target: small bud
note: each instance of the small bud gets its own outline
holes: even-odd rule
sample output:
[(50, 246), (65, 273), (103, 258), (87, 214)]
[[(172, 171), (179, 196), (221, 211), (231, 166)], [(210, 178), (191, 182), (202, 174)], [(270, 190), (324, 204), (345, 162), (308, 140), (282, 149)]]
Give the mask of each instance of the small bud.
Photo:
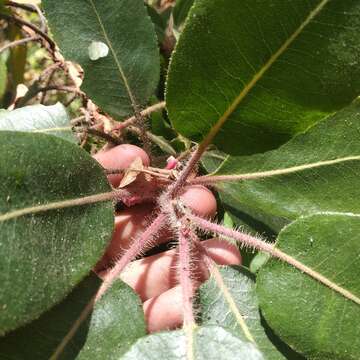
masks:
[(171, 170), (175, 169), (178, 163), (178, 161), (175, 157), (171, 156), (167, 159), (167, 163), (166, 168), (167, 170)]

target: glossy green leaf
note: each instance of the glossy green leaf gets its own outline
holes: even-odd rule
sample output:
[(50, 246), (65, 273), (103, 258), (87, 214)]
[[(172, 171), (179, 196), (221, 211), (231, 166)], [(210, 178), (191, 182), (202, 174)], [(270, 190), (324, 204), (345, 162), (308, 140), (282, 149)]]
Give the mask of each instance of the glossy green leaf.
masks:
[(197, 327), (193, 332), (193, 347), (189, 348), (189, 338), (186, 337), (185, 332), (180, 330), (155, 334), (142, 338), (136, 342), (121, 360), (157, 360), (161, 358), (168, 360), (185, 360), (192, 359), (187, 355), (192, 354), (192, 358), (197, 360), (231, 360), (236, 359), (259, 360), (264, 359), (260, 352), (249, 342), (244, 342), (223, 328), (216, 326)]
[[(279, 219), (287, 221), (295, 219), (299, 216), (324, 211), (360, 212), (360, 202), (353, 199), (360, 199), (360, 144), (359, 140), (360, 124), (360, 103), (357, 102), (347, 108), (313, 126), (306, 132), (295, 137), (289, 142), (278, 149), (267, 153), (241, 157), (229, 157), (218, 170), (216, 175), (225, 174), (247, 174), (243, 181), (219, 184), (218, 187), (227, 210), (242, 211), (256, 214), (258, 219), (274, 223)], [(281, 226), (275, 226), (277, 231)]]
[[(63, 54), (67, 59), (79, 63), (85, 71), (85, 76), (82, 88), (93, 101), (105, 111), (117, 117), (124, 117), (134, 112), (134, 108), (144, 105), (155, 90), (159, 79), (159, 56), (154, 28), (146, 11), (143, 0), (120, 0), (114, 1), (92, 0), (87, 1), (81, 0), (43, 0), (42, 4), (52, 32)], [(100, 42), (106, 45), (109, 49), (108, 55), (92, 61), (89, 56), (89, 46), (94, 42)]]
[(265, 359), (285, 359), (282, 355), (269, 340), (261, 323), (257, 297), (255, 290), (255, 283), (252, 276), (245, 268), (227, 267), (221, 267), (218, 274), (220, 278), (217, 281), (213, 275), (200, 289), (201, 317), (202, 325), (219, 325), (224, 327), (244, 341), (252, 341), (259, 348)]
[(111, 237), (113, 226), (113, 207), (109, 196), (103, 197), (103, 193), (109, 195), (111, 189), (100, 165), (79, 147), (57, 137), (41, 134), (0, 131), (0, 284), (0, 330), (2, 334), (34, 319), (65, 297), (76, 284), (85, 276), (98, 260)]
[(89, 331), (85, 345), (77, 358), (79, 360), (97, 359), (102, 360), (120, 359), (121, 355), (125, 353), (136, 340), (141, 337), (146, 335), (146, 329), (143, 310), (141, 302), (139, 298), (129, 286), (120, 281), (116, 281), (95, 306), (91, 319)]
[(69, 117), (64, 106), (62, 104), (58, 103), (52, 106), (36, 105), (27, 106), (11, 111), (0, 113), (0, 131), (6, 130), (13, 131), (19, 131), (40, 133), (44, 133), (57, 136), (76, 143), (76, 138), (72, 131)]
[(360, 273), (360, 215), (335, 213), (313, 215), (299, 219), (288, 226), (279, 235), (277, 244), (278, 248), (327, 278), (331, 283), (339, 286), (346, 290), (357, 299), (358, 303), (337, 291), (333, 290), (298, 270), (288, 265), (272, 259), (260, 270), (257, 280), (257, 291), (262, 312), (271, 327), (290, 345), (302, 353), (309, 359), (360, 359), (360, 340), (358, 324), (360, 320), (360, 285), (359, 281)]
[[(49, 359), (62, 339), (67, 333), (86, 305), (96, 293), (101, 282), (96, 275), (92, 273), (79, 284), (73, 290), (64, 300), (42, 315), (36, 320), (0, 338), (0, 358), (10, 360), (45, 360)], [(90, 321), (89, 320), (82, 325), (72, 340), (70, 346), (66, 346), (61, 354), (60, 359), (75, 359), (82, 348), (88, 335)]]
[(359, 65), (360, 51), (360, 2), (356, 0), (319, 0), (309, 1), (275, 0), (268, 1), (256, 0), (197, 0), (191, 11), (171, 62), (167, 86), (167, 105), (170, 118), (175, 128), (183, 135), (197, 141), (203, 139), (215, 124), (223, 129), (219, 132), (215, 128), (211, 135), (219, 134), (214, 138), (219, 149), (232, 154), (248, 154), (274, 148), (319, 120), (350, 103), (360, 93), (360, 69)]

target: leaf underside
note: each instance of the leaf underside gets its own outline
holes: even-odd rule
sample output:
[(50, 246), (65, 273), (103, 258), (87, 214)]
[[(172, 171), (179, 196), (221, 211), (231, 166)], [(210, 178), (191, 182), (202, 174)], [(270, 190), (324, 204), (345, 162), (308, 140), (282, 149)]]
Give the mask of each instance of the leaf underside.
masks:
[[(257, 297), (255, 290), (255, 284), (254, 279), (250, 273), (243, 268), (231, 267), (223, 267), (218, 270), (223, 280), (223, 285), (226, 290), (220, 289), (213, 277), (200, 287), (201, 321), (203, 325), (220, 325), (230, 330), (243, 341), (249, 341), (247, 333), (248, 332), (265, 358), (270, 360), (285, 359), (282, 355), (269, 340), (261, 323), (260, 315)], [(239, 321), (239, 317), (243, 319)], [(230, 301), (234, 302), (231, 305)]]
[(40, 104), (27, 106), (11, 111), (5, 111), (0, 114), (0, 131), (6, 130), (11, 131), (39, 132), (60, 137), (72, 142), (76, 142), (76, 138), (72, 131), (69, 117), (65, 108), (62, 104), (58, 103), (50, 106), (45, 106)]
[[(201, 360), (216, 360), (221, 359), (225, 360), (236, 359), (259, 360), (265, 359), (260, 352), (249, 342), (244, 342), (223, 328), (216, 326), (206, 326), (195, 329), (193, 333), (193, 350), (192, 354), (194, 359)], [(168, 360), (189, 360), (187, 339), (184, 331), (174, 331), (155, 334), (142, 338), (135, 343), (127, 353), (123, 356), (122, 360), (156, 360), (160, 358)]]
[[(257, 280), (257, 291), (262, 312), (266, 319), (277, 334), (281, 336), (285, 341), (310, 359), (360, 359), (360, 333), (357, 325), (360, 320), (360, 305), (290, 266), (275, 260), (269, 260), (267, 264), (261, 268)], [(333, 283), (344, 288), (360, 299), (360, 286), (358, 281), (360, 274), (360, 244), (359, 240), (360, 226), (360, 215), (335, 213), (331, 214), (317, 214), (298, 219), (280, 232), (278, 239), (277, 247), (327, 278)]]

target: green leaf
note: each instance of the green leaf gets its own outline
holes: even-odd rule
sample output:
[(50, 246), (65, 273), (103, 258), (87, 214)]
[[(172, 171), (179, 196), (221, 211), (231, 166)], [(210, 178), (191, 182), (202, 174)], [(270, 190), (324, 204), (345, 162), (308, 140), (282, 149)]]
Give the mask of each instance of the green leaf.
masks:
[[(87, 1), (81, 0), (43, 0), (42, 2), (52, 33), (62, 52), (65, 57), (80, 64), (84, 70), (85, 76), (82, 88), (93, 101), (105, 111), (116, 117), (124, 117), (134, 112), (137, 108), (146, 103), (155, 90), (159, 79), (159, 56), (154, 28), (146, 11), (143, 0), (122, 0), (114, 1), (92, 0)], [(94, 61), (89, 58), (89, 46), (94, 42), (101, 42), (109, 48), (109, 54)]]
[[(144, 317), (140, 302), (136, 294), (125, 284), (120, 281), (116, 281), (106, 294), (97, 302), (91, 314), (78, 330), (75, 335), (59, 355), (59, 359), (117, 359), (140, 337), (146, 334)], [(45, 313), (38, 319), (0, 338), (0, 357), (13, 360), (49, 359), (54, 353), (57, 347), (80, 315), (83, 309), (95, 295), (101, 283), (100, 279), (93, 273), (85, 279), (70, 293), (66, 299)]]
[(360, 43), (359, 39), (360, 25), (360, 1), (324, 0), (304, 1), (282, 0), (263, 1), (245, 0), (197, 0), (191, 10), (184, 30), (180, 38), (171, 62), (167, 85), (167, 105), (170, 118), (175, 128), (183, 135), (197, 141), (206, 138), (208, 142), (217, 134), (215, 141), (220, 150), (233, 154), (249, 154), (274, 148), (288, 140), (296, 133), (303, 131), (319, 120), (349, 104), (360, 93)]
[(112, 235), (113, 225), (113, 206), (110, 200), (112, 196), (111, 188), (100, 165), (79, 147), (57, 137), (41, 134), (1, 131), (0, 136), (0, 268), (0, 335), (34, 319), (65, 297), (76, 284), (86, 275), (99, 259)]
[(161, 44), (165, 38), (167, 25), (169, 18), (169, 12), (167, 11), (163, 13), (158, 13), (158, 11), (151, 6), (147, 4), (146, 5), (147, 11), (154, 25), (158, 41)]
[(360, 339), (357, 325), (360, 320), (360, 244), (359, 240), (360, 226), (360, 215), (333, 213), (326, 214), (317, 214), (299, 219), (288, 226), (279, 234), (277, 246), (282, 251), (296, 259), (331, 281), (332, 286), (337, 285), (345, 289), (357, 299), (357, 303), (350, 299), (348, 294), (342, 294), (338, 291), (333, 290), (291, 266), (272, 259), (260, 270), (257, 281), (257, 291), (262, 312), (269, 324), (279, 336), (309, 359), (360, 359)]
[(173, 13), (174, 25), (178, 28), (183, 24), (188, 14), (190, 9), (194, 2), (194, 0), (177, 0), (173, 10)]
[(83, 349), (77, 358), (78, 360), (97, 359), (101, 360), (106, 359), (119, 359), (130, 347), (138, 338), (146, 335), (146, 329), (143, 310), (140, 299), (129, 286), (120, 281), (116, 281), (95, 306), (91, 319), (89, 331), (86, 342)]
[[(353, 200), (360, 198), (360, 144), (359, 140), (360, 126), (360, 102), (354, 104), (317, 124), (304, 133), (297, 136), (279, 149), (262, 154), (240, 157), (229, 157), (218, 170), (216, 175), (225, 174), (246, 174), (242, 181), (218, 184), (218, 188), (226, 209), (231, 212), (229, 208), (240, 211), (257, 213), (258, 219), (263, 220), (267, 216), (268, 223), (277, 219), (282, 219), (288, 222), (300, 216), (323, 211), (360, 212), (360, 202)], [(281, 221), (278, 226), (273, 226), (280, 230)], [(265, 214), (262, 219), (258, 212)]]
[(234, 227), (234, 223), (230, 215), (226, 212), (224, 213), (223, 222), (224, 226), (228, 228), (232, 228)]
[(266, 359), (284, 359), (283, 355), (279, 352), (269, 340), (261, 323), (257, 297), (255, 291), (255, 285), (254, 280), (250, 273), (244, 268), (228, 267), (221, 267), (207, 282), (200, 287), (201, 319), (203, 325), (219, 325), (224, 327), (244, 341), (253, 341)]
[(4, 130), (29, 132), (44, 133), (57, 136), (76, 143), (76, 138), (71, 130), (70, 120), (65, 108), (62, 104), (58, 103), (56, 105), (46, 106), (40, 104), (23, 107), (15, 110), (2, 113), (0, 113), (0, 131)]
[[(193, 339), (193, 347), (189, 347), (188, 339), (184, 331), (180, 330), (155, 334), (139, 339), (123, 357), (122, 360), (157, 360), (161, 358), (168, 360), (184, 360), (188, 359), (205, 360), (231, 360), (236, 359), (259, 360), (264, 359), (258, 350), (249, 342), (244, 342), (223, 328), (216, 326), (197, 327), (192, 333)], [(192, 357), (188, 356), (190, 352)]]
[[(73, 289), (66, 299), (43, 314), (36, 320), (23, 327), (11, 332), (5, 336), (0, 338), (0, 358), (10, 360), (38, 360), (49, 359), (62, 339), (68, 332), (72, 325), (79, 316), (82, 310), (95, 294), (101, 283), (100, 279), (96, 275), (92, 273)], [(60, 359), (75, 359), (86, 340), (89, 329), (89, 320), (82, 325), (72, 340), (71, 345), (65, 348)]]
[(258, 252), (253, 258), (250, 264), (249, 269), (252, 273), (257, 273), (262, 266), (267, 262), (270, 257), (270, 254), (263, 252)]

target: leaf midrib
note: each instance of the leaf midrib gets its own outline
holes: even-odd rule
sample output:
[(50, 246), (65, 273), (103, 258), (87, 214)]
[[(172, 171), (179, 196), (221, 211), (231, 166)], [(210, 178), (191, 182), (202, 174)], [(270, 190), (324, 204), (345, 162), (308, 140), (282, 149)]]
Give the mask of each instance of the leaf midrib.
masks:
[(219, 290), (222, 294), (226, 302), (229, 309), (234, 316), (244, 335), (248, 340), (256, 345), (256, 342), (246, 322), (237, 306), (236, 302), (226, 284), (216, 264), (211, 267), (211, 274), (214, 278), (216, 284)]
[(218, 120), (212, 127), (209, 132), (199, 146), (202, 151), (204, 151), (212, 141), (219, 131), (224, 124), (248, 94), (263, 76), (272, 66), (276, 61), (288, 48), (293, 42), (301, 33), (306, 26), (317, 16), (329, 1), (330, 0), (322, 0), (309, 14), (308, 16), (300, 25), (283, 44), (269, 59), (263, 66), (244, 87), (239, 94)]
[[(330, 160), (325, 160), (312, 163), (305, 164), (284, 168), (275, 169), (250, 173), (236, 174), (237, 178), (233, 181), (244, 180), (252, 180), (269, 177), (289, 174), (299, 172), (305, 171), (311, 169), (333, 165), (345, 162), (352, 161), (360, 160), (360, 155), (353, 156), (349, 156)], [(224, 178), (225, 181), (228, 176), (229, 180), (234, 175), (222, 175), (216, 176), (215, 174), (214, 178), (219, 177)], [(226, 159), (219, 167), (216, 171), (220, 170), (226, 162)], [(212, 175), (206, 176), (211, 180)]]
[(129, 97), (132, 106), (134, 111), (137, 112), (137, 104), (134, 96), (132, 92), (126, 76), (120, 61), (116, 53), (108, 36), (107, 32), (99, 14), (93, 0), (89, 0), (99, 24), (102, 32), (109, 48), (114, 58), (115, 62), (120, 74), (120, 80), (123, 82)]
[(34, 214), (44, 212), (66, 208), (70, 207), (79, 206), (112, 200), (117, 197), (117, 193), (111, 190), (110, 192), (91, 195), (67, 200), (51, 202), (45, 204), (33, 206), (17, 209), (1, 214), (0, 215), (0, 223), (13, 219), (25, 216), (30, 214)]
[(71, 132), (72, 130), (71, 126), (66, 126), (62, 127), (46, 128), (33, 130), (32, 132), (37, 133), (45, 133), (61, 131), (67, 131)]

